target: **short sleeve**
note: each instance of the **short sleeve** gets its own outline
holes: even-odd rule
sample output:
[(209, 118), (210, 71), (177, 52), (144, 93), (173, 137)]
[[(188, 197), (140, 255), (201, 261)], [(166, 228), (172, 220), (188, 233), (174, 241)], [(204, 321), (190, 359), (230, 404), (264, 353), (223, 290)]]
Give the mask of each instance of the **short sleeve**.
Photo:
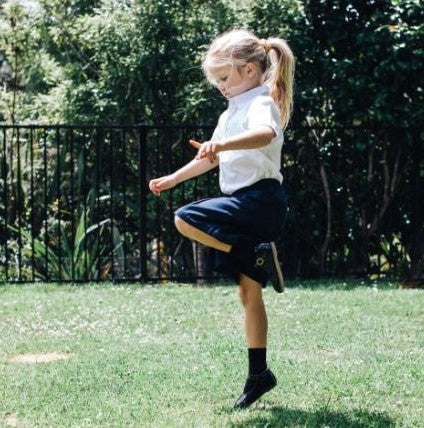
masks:
[(223, 139), (224, 137), (222, 130), (223, 117), (224, 117), (225, 112), (221, 114), (218, 120), (218, 123), (210, 139), (210, 141), (218, 141)]
[(213, 133), (211, 139), (210, 137), (210, 141), (218, 141), (222, 139), (222, 133), (219, 124), (218, 124), (215, 129)]
[(258, 127), (263, 126), (269, 126), (274, 130), (276, 137), (280, 137), (282, 133), (282, 127), (281, 123), (280, 112), (278, 108), (274, 102), (271, 97), (264, 96), (262, 97), (258, 97), (254, 100), (250, 106), (248, 111), (246, 124), (248, 130), (252, 130)]

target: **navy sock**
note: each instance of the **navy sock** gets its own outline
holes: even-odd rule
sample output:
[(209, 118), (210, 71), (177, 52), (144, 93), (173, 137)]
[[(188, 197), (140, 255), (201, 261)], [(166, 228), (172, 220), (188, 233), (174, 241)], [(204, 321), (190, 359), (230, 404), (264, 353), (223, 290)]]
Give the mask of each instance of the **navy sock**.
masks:
[(266, 348), (248, 348), (249, 370), (249, 375), (256, 375), (263, 372), (267, 369), (266, 356)]

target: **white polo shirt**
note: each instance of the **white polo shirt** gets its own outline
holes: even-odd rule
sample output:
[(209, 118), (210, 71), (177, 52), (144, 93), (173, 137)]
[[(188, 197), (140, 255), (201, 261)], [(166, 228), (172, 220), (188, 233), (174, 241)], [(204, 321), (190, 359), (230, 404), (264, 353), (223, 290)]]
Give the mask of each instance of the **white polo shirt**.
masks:
[(275, 131), (275, 136), (267, 146), (254, 149), (232, 150), (224, 151), (219, 153), (219, 165), (220, 169), (219, 178), (220, 188), (223, 193), (230, 194), (241, 188), (251, 185), (262, 179), (269, 178), (277, 179), (281, 183), (283, 178), (280, 172), (281, 164), (281, 151), (284, 139), (279, 109), (269, 94), (269, 88), (265, 86), (259, 86), (230, 99), (228, 109), (222, 113), (210, 141), (222, 140), (263, 125), (271, 127)]

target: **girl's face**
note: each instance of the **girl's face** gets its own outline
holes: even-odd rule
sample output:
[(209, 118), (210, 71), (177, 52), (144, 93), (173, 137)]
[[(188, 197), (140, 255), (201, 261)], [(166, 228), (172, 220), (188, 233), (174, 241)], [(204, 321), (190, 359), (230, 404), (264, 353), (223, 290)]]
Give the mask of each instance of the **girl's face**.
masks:
[(223, 95), (228, 99), (241, 94), (259, 85), (260, 83), (256, 67), (253, 63), (248, 63), (245, 65), (240, 67), (230, 66), (224, 66), (214, 69), (213, 74), (217, 87)]

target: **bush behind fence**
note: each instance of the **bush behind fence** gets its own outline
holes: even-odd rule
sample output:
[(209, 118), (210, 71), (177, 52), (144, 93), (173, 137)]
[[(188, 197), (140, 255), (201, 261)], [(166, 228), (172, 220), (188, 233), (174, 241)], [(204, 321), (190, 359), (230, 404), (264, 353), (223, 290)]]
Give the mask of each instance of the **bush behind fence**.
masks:
[[(49, 126), (1, 125), (0, 130), (0, 282), (27, 281), (169, 280), (184, 281), (218, 278), (213, 269), (213, 252), (180, 236), (172, 225), (175, 208), (194, 200), (219, 195), (217, 170), (182, 184), (157, 198), (148, 191), (147, 183), (151, 178), (170, 173), (193, 158), (194, 152), (188, 144), (188, 139), (208, 140), (212, 130), (209, 126)], [(378, 129), (355, 127), (298, 127), (288, 129), (282, 155), (282, 169), (290, 210), (284, 234), (279, 243), (286, 277), (305, 277), (386, 274), (417, 277), (422, 271), (423, 219), (423, 179), (422, 130), (397, 128)]]

